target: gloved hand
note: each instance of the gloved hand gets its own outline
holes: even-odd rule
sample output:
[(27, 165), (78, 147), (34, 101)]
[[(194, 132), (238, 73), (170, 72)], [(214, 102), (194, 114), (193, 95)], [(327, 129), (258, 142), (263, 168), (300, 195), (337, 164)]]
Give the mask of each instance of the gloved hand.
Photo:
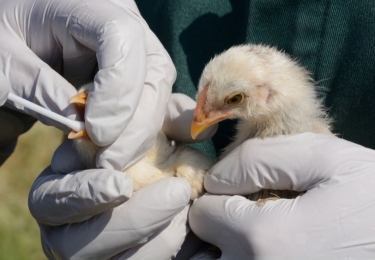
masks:
[[(51, 259), (88, 259), (107, 259), (111, 257), (115, 259), (168, 259), (179, 250), (187, 232), (186, 222), (190, 192), (190, 185), (184, 179), (176, 178), (167, 178), (146, 187), (132, 194), (132, 180), (126, 173), (113, 170), (103, 169), (84, 170), (85, 168), (72, 144), (72, 140), (67, 140), (56, 150), (51, 164), (37, 179), (33, 185), (29, 197), (29, 207), (32, 214), (40, 225), (43, 249), (46, 255)], [(192, 121), (195, 102), (187, 96), (179, 94), (173, 94), (168, 104), (165, 123), (163, 130), (170, 136), (174, 134), (174, 129), (182, 123), (182, 119), (186, 119), (187, 124)], [(189, 130), (180, 133), (178, 141), (191, 139)], [(201, 135), (209, 138), (215, 133), (217, 126), (214, 126)]]
[[(205, 188), (211, 195), (204, 196), (195, 201), (189, 213), (189, 222), (192, 229), (200, 238), (217, 246), (222, 250), (222, 259), (342, 259), (346, 258), (361, 259), (372, 259), (375, 251), (375, 195), (374, 191), (375, 177), (375, 151), (333, 136), (304, 133), (294, 136), (273, 138), (264, 140), (256, 139), (247, 141), (215, 165), (210, 171), (205, 180)], [(241, 196), (221, 196), (211, 194), (251, 194), (261, 189), (287, 189), (308, 192), (302, 196), (292, 200), (282, 199), (268, 202), (261, 207)]]
[[(70, 98), (77, 93), (72, 84), (79, 86), (90, 81), (95, 74), (93, 90), (90, 92), (85, 116), (86, 128), (90, 137), (97, 145), (102, 146), (97, 158), (97, 167), (120, 170), (138, 159), (148, 150), (161, 127), (167, 103), (176, 74), (174, 66), (168, 54), (141, 16), (133, 0), (91, 0), (83, 1), (69, 0), (65, 1), (55, 0), (6, 0), (1, 2), (0, 17), (0, 69), (11, 83), (10, 92), (72, 119), (79, 117), (74, 108), (68, 104)], [(17, 105), (15, 106), (49, 125), (54, 125), (68, 133), (67, 127)], [(126, 149), (118, 149), (123, 143), (127, 143)], [(1, 93), (3, 97), (3, 87)]]

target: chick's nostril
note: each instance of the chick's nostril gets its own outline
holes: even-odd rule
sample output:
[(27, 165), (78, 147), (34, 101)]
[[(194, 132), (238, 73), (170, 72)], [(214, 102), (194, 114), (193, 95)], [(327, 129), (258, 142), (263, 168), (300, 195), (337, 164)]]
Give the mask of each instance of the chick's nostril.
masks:
[(195, 121), (200, 123), (204, 121), (208, 118), (208, 114), (204, 113), (200, 113), (196, 115), (194, 115), (194, 119)]

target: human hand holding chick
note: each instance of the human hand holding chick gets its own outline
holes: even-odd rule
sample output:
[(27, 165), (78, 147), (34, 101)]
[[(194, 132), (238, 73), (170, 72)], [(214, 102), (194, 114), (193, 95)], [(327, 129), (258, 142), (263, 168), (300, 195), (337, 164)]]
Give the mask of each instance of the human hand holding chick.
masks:
[[(252, 139), (245, 142), (230, 153), (213, 167), (206, 176), (205, 187), (210, 194), (196, 200), (190, 210), (189, 221), (192, 230), (202, 239), (222, 249), (221, 259), (248, 259), (252, 257), (259, 259), (276, 257), (280, 259), (320, 259), (324, 258), (335, 259), (348, 257), (370, 259), (373, 255), (375, 248), (374, 232), (375, 196), (373, 192), (373, 186), (375, 182), (375, 151), (330, 135), (305, 133), (292, 136), (263, 139)], [(293, 199), (280, 199), (276, 201), (269, 201), (261, 207), (241, 196), (228, 196), (232, 195), (245, 195), (259, 191), (261, 189), (269, 189), (278, 190), (283, 189), (301, 191), (307, 190), (306, 194)]]
[[(186, 235), (187, 206), (190, 198), (190, 185), (185, 180), (178, 178), (167, 178), (146, 187), (132, 194), (133, 188), (131, 178), (126, 173), (107, 169), (97, 169), (85, 170), (85, 165), (80, 159), (70, 140), (66, 140), (56, 151), (51, 164), (38, 178), (33, 185), (29, 198), (30, 211), (38, 222), (40, 226), (44, 251), (49, 258), (86, 258), (94, 255), (98, 259), (107, 259), (111, 257), (122, 259), (130, 256), (139, 259), (167, 259), (178, 251)], [(187, 96), (179, 94), (173, 94), (168, 105), (163, 131), (168, 135), (172, 137), (181, 122), (189, 123), (192, 119), (195, 102)], [(214, 126), (202, 133), (202, 138), (209, 138), (214, 134), (217, 126)], [(189, 130), (180, 133), (180, 140), (192, 141)]]
[[(101, 169), (85, 171), (68, 142), (64, 143), (56, 152), (52, 165), (41, 174), (32, 187), (29, 199), (30, 210), (40, 225), (44, 251), (49, 258), (93, 257), (107, 259), (121, 253), (137, 256), (152, 252), (157, 257), (171, 256), (178, 248), (183, 239), (186, 226), (186, 218), (190, 189), (187, 183), (177, 178), (165, 180), (136, 193), (129, 199), (132, 194), (132, 180), (119, 171), (145, 154), (152, 145), (154, 139), (162, 126), (176, 73), (174, 66), (168, 54), (140, 15), (134, 1), (103, 1), (89, 0), (84, 2), (72, 0), (67, 1), (43, 0), (30, 1), (18, 0), (2, 1), (0, 29), (2, 36), (0, 40), (0, 70), (10, 84), (10, 92), (15, 94), (71, 119), (80, 119), (73, 106), (69, 105), (69, 99), (77, 93), (75, 87), (94, 80), (94, 88), (90, 93), (85, 118), (86, 128), (91, 139), (102, 148), (97, 157), (96, 166)], [(17, 108), (46, 124), (55, 126), (68, 133), (70, 129), (13, 103)], [(4, 103), (9, 90), (1, 84), (0, 93), (0, 103)], [(156, 243), (169, 238), (173, 243), (162, 247)], [(159, 248), (159, 255), (154, 251)]]

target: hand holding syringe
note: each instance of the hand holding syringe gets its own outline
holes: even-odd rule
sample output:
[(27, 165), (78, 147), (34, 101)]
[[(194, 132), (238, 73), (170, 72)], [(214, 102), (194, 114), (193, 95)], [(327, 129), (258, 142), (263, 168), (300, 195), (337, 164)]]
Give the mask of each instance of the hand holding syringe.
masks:
[(8, 100), (12, 101), (15, 103), (20, 104), (31, 110), (43, 115), (56, 121), (67, 126), (76, 132), (77, 132), (81, 131), (85, 129), (85, 125), (84, 122), (80, 121), (76, 121), (72, 120), (53, 112), (35, 104), (29, 101), (15, 95), (16, 94), (9, 93), (8, 98)]

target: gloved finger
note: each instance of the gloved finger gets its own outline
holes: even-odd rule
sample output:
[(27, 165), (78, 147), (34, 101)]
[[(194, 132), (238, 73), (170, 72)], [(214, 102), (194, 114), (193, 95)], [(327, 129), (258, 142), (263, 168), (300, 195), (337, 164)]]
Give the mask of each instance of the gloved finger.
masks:
[[(62, 21), (58, 21), (53, 24), (53, 30), (57, 33), (59, 41), (63, 47), (62, 51), (63, 61), (63, 76), (76, 86), (80, 86), (86, 84), (93, 79), (98, 69), (98, 63), (96, 52), (100, 50), (100, 36), (103, 37), (103, 41), (110, 45), (116, 42), (115, 36), (123, 39), (120, 41), (132, 41), (132, 38), (125, 39), (125, 30), (134, 30), (130, 36), (135, 37), (143, 32), (137, 30), (131, 24), (136, 21), (127, 22), (124, 18), (131, 15), (137, 9), (133, 1), (112, 1), (105, 2), (97, 1), (91, 1), (89, 6), (73, 3), (68, 9), (74, 7), (73, 16), (70, 21), (71, 26), (70, 31), (66, 31), (66, 24)], [(124, 51), (120, 46), (114, 46), (107, 47), (105, 46), (101, 48), (108, 52), (109, 56), (104, 57), (109, 62), (118, 62), (116, 55), (122, 55)], [(118, 71), (111, 65), (110, 63), (109, 68), (101, 67), (110, 73)], [(71, 31), (78, 41), (74, 40), (70, 36)], [(120, 71), (122, 64), (114, 64)], [(134, 18), (138, 20), (140, 15), (138, 11)], [(122, 87), (126, 82), (120, 82), (121, 86), (117, 86), (117, 88)], [(121, 31), (120, 35), (116, 35), (115, 30)], [(121, 15), (122, 21), (118, 20)], [(126, 18), (126, 20), (132, 20), (131, 16), (130, 19)], [(138, 54), (142, 56), (143, 52)], [(104, 87), (113, 87), (110, 85)], [(116, 26), (120, 24), (120, 28)], [(89, 12), (86, 11), (89, 7)], [(116, 87), (113, 88), (116, 92)], [(99, 65), (102, 65), (100, 61)]]
[[(94, 143), (100, 146), (110, 145), (121, 134), (133, 116), (138, 105), (141, 95), (146, 75), (146, 62), (147, 46), (144, 28), (140, 17), (127, 7), (119, 9), (117, 5), (108, 0), (105, 5), (100, 1), (91, 1), (90, 6), (90, 12), (87, 12), (87, 5), (76, 5), (69, 13), (68, 22), (61, 18), (61, 23), (68, 23), (69, 33), (80, 43), (95, 51), (99, 70), (95, 76), (93, 88), (89, 92), (85, 115), (88, 134)], [(67, 32), (60, 29), (61, 24), (57, 24), (54, 30), (65, 38)], [(69, 41), (68, 46), (72, 46), (72, 41)]]
[(9, 91), (9, 83), (4, 74), (0, 71), (0, 106), (2, 106), (5, 102), (7, 99), (7, 98)]
[[(123, 169), (135, 162), (145, 154), (152, 146), (156, 137), (162, 126), (166, 109), (171, 92), (172, 85), (176, 76), (176, 72), (173, 64), (169, 56), (154, 34), (150, 30), (146, 35), (148, 52), (147, 61), (147, 74), (142, 92), (141, 98), (135, 113), (132, 119), (125, 129), (116, 141), (111, 145), (99, 150), (96, 161), (97, 167), (108, 168), (119, 170)], [(126, 149), (123, 148), (126, 144)]]
[[(267, 203), (260, 208), (256, 203), (240, 196), (227, 196), (205, 195), (194, 202), (189, 213), (189, 224), (193, 231), (202, 239), (222, 249), (222, 259), (272, 258), (276, 256), (282, 259), (304, 259), (307, 255), (313, 259), (339, 259), (351, 256), (368, 259), (373, 252), (375, 239), (373, 235), (375, 222), (372, 217), (375, 211), (374, 198), (367, 183), (373, 183), (373, 175), (366, 168), (365, 172), (349, 173), (342, 179), (332, 180), (328, 185), (324, 184), (316, 187), (297, 199), (281, 199)], [(355, 170), (363, 169), (362, 165)], [(351, 190), (362, 192), (347, 192)], [(373, 173), (373, 167), (370, 171)]]
[(152, 235), (168, 226), (171, 220), (178, 214), (188, 205), (190, 198), (190, 186), (186, 181), (180, 178), (168, 178), (159, 181), (134, 193), (131, 199), (116, 208), (95, 216), (81, 223), (69, 224), (56, 227), (51, 227), (41, 226), (43, 248), (47, 254), (53, 255), (58, 259), (89, 259), (94, 257), (96, 259), (107, 259), (128, 249), (145, 243), (149, 241)]
[(94, 169), (74, 172), (65, 175), (57, 174), (52, 171), (51, 167), (47, 167), (38, 177), (32, 186), (29, 196), (29, 209), (34, 218), (40, 223), (52, 226), (80, 222), (102, 212), (115, 207), (121, 204), (130, 198), (133, 190), (133, 185), (130, 176), (125, 173), (112, 170), (100, 169)]
[(236, 194), (243, 195), (253, 193), (263, 189), (268, 189), (305, 191), (311, 189), (316, 185), (329, 180), (333, 175), (338, 172), (333, 169), (339, 169), (338, 165), (347, 161), (353, 153), (364, 148), (331, 135), (321, 135), (310, 133), (304, 133), (299, 135), (264, 139), (252, 139), (245, 142), (234, 150), (210, 169), (205, 179), (205, 188), (208, 192), (216, 194)]
[(63, 77), (78, 89), (81, 86), (93, 81), (94, 76), (97, 71), (97, 61), (95, 52), (83, 45), (79, 45), (74, 48), (65, 47), (67, 45), (66, 43), (62, 51), (63, 51)]
[(188, 228), (187, 225), (187, 218), (189, 207), (190, 206), (186, 206), (184, 210), (180, 212), (177, 216), (175, 216), (168, 226), (152, 235), (147, 243), (134, 247), (111, 258), (111, 260), (120, 259), (130, 259), (134, 260), (137, 259), (141, 260), (146, 259), (172, 259), (177, 253), (180, 249), (183, 243), (187, 233)]
[[(238, 230), (246, 228), (254, 223), (255, 219), (249, 218), (244, 226), (242, 221), (240, 222), (236, 222), (243, 216), (248, 216), (244, 212), (245, 207), (236, 207), (239, 202), (245, 204), (246, 206), (253, 202), (249, 201), (242, 197), (236, 196), (216, 196), (207, 194), (196, 200), (195, 200), (189, 212), (189, 225), (192, 230), (199, 238), (220, 248), (224, 257), (227, 246), (233, 247), (233, 251), (237, 251), (238, 255), (230, 259), (246, 259), (253, 254), (252, 248), (247, 245), (243, 246), (248, 242), (243, 237), (237, 236)], [(233, 214), (233, 199), (236, 203), (234, 205), (236, 209), (240, 209), (239, 214)], [(247, 206), (245, 210), (249, 210)], [(230, 258), (222, 258), (226, 260)]]
[(67, 138), (56, 150), (51, 160), (51, 169), (53, 173), (65, 175), (75, 171), (83, 170), (87, 169), (86, 164), (82, 161), (81, 157), (73, 145), (73, 140)]
[(163, 126), (162, 130), (171, 140), (175, 140), (181, 142), (189, 143), (196, 142), (201, 142), (206, 140), (210, 138), (217, 132), (218, 124), (214, 124), (206, 129), (194, 140), (192, 139), (190, 131), (191, 125), (194, 115), (194, 110), (196, 105), (196, 101), (185, 95), (176, 93), (171, 95), (167, 108)]
[[(212, 245), (205, 242), (199, 238), (196, 234), (191, 231), (190, 227), (189, 226), (189, 230), (184, 242), (181, 247), (176, 257), (175, 256), (175, 260), (189, 260), (196, 259), (193, 257), (197, 257), (198, 258), (195, 260), (202, 259), (206, 259), (204, 258), (200, 258), (197, 256), (199, 256), (201, 252), (206, 252), (213, 251), (209, 249), (215, 249)], [(217, 257), (212, 259), (217, 259), (221, 256), (220, 255), (216, 255), (216, 256)], [(212, 254), (208, 254), (211, 255), (212, 257)], [(210, 259), (212, 258), (207, 258)]]
[[(69, 104), (69, 98), (77, 93), (76, 89), (49, 66), (41, 60), (22, 42), (5, 32), (0, 39), (0, 44), (3, 50), (1, 54), (7, 62), (3, 64), (2, 70), (6, 72), (6, 76), (11, 83), (10, 91), (18, 96), (29, 100), (32, 102), (73, 120), (79, 117), (76, 112), (73, 106)], [(10, 102), (15, 107), (36, 118), (45, 124), (50, 125), (54, 125), (67, 133), (71, 130), (68, 127), (28, 109), (21, 105)]]
[[(295, 247), (296, 237), (299, 234), (304, 234), (304, 226), (312, 226), (303, 214), (302, 216), (299, 211), (294, 209), (292, 200), (280, 200), (260, 207), (254, 202), (240, 196), (224, 196), (206, 195), (194, 202), (189, 213), (189, 224), (194, 233), (203, 240), (212, 244), (221, 249), (222, 253), (221, 259), (246, 259), (254, 257), (271, 257), (278, 256), (282, 258), (291, 253), (296, 251)], [(318, 233), (322, 235), (323, 227)]]
[[(194, 202), (189, 213), (189, 224), (194, 233), (203, 240), (212, 244), (220, 248), (222, 252), (221, 259), (248, 259), (254, 257), (271, 257), (276, 256), (283, 257), (290, 252), (290, 245), (293, 245), (293, 236), (304, 231), (301, 227), (302, 224), (306, 224), (302, 216), (293, 211), (291, 200), (276, 201), (275, 203), (267, 204), (262, 207), (258, 207), (255, 203), (240, 196), (223, 196), (205, 195)], [(287, 219), (290, 215), (300, 217), (300, 221), (296, 221), (293, 225), (287, 225), (291, 223)]]

